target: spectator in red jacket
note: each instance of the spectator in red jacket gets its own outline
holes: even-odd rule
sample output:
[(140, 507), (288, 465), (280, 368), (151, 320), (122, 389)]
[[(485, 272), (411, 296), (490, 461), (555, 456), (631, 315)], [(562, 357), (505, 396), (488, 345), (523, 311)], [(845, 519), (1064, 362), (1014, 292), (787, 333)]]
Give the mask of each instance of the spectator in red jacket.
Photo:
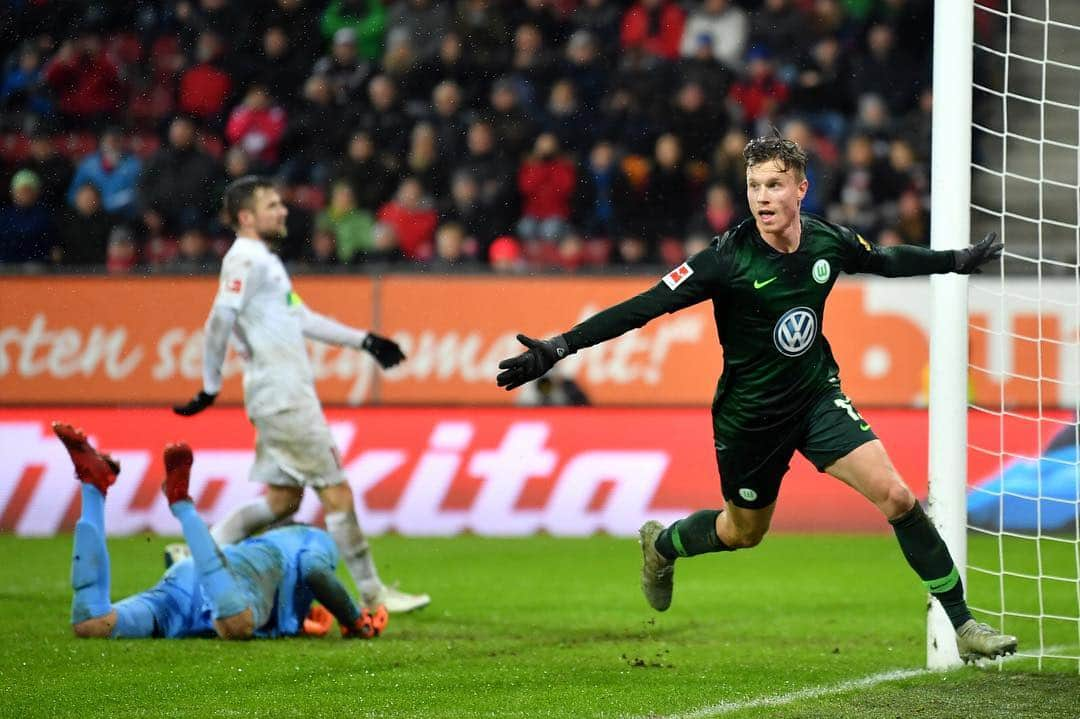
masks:
[(576, 168), (573, 162), (559, 154), (558, 140), (552, 133), (543, 133), (537, 138), (532, 156), (524, 162), (518, 174), (518, 185), (522, 200), (522, 217), (517, 226), (519, 236), (526, 241), (540, 239), (555, 242), (566, 232), (571, 211), (572, 196), (576, 181)]
[(756, 46), (747, 53), (747, 63), (746, 76), (734, 83), (729, 93), (729, 99), (736, 115), (745, 126), (750, 126), (763, 119), (768, 120), (774, 117), (781, 106), (787, 101), (789, 90), (786, 84), (776, 76), (774, 64), (768, 50), (760, 46)]
[(685, 13), (677, 3), (670, 0), (641, 0), (626, 10), (623, 17), (621, 31), (621, 44), (624, 49), (639, 47), (647, 53), (666, 60), (673, 60), (679, 57), (679, 51), (685, 23)]
[(102, 47), (101, 39), (96, 34), (86, 33), (74, 41), (67, 41), (63, 43), (57, 53), (44, 69), (44, 78), (57, 97), (59, 110), (65, 115), (81, 123), (107, 119), (119, 109), (124, 101), (123, 88), (118, 69)]
[(179, 85), (179, 109), (184, 112), (204, 122), (220, 127), (224, 118), (226, 103), (232, 90), (232, 78), (219, 64), (221, 49), (221, 40), (215, 33), (205, 32), (199, 36), (196, 51), (197, 63), (182, 75)]
[(379, 209), (377, 216), (380, 221), (392, 227), (397, 235), (399, 247), (407, 258), (415, 260), (426, 260), (432, 258), (434, 233), (438, 222), (438, 215), (431, 200), (424, 195), (422, 186), (417, 179), (409, 177), (402, 182), (397, 191), (394, 198)]
[(277, 164), (280, 144), (287, 125), (286, 113), (280, 106), (276, 105), (264, 86), (254, 84), (249, 87), (242, 103), (234, 109), (229, 118), (226, 128), (226, 136), (231, 145), (240, 145), (248, 154), (266, 167), (272, 167)]

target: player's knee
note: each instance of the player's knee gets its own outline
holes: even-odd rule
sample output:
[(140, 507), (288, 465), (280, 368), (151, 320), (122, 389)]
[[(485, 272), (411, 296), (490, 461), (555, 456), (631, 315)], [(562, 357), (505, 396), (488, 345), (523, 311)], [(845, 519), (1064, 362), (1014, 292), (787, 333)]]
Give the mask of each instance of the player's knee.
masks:
[(319, 496), (324, 508), (328, 512), (346, 512), (354, 510), (354, 499), (349, 483), (343, 482), (338, 484), (325, 487), (319, 490)]
[(738, 531), (734, 537), (729, 539), (726, 543), (733, 549), (746, 549), (755, 547), (762, 542), (767, 532), (767, 527), (762, 528), (751, 528)]
[(280, 511), (276, 512), (277, 517), (285, 517), (290, 516), (296, 513), (300, 506), (300, 498), (297, 497), (291, 500), (282, 506)]
[(268, 492), (266, 497), (267, 503), (274, 515), (279, 518), (290, 516), (298, 511), (302, 498), (302, 492), (293, 488), (282, 488), (274, 487)]
[(894, 481), (888, 488), (884, 499), (880, 506), (886, 517), (891, 519), (899, 516), (911, 509), (916, 501), (916, 497), (904, 483), (900, 481)]
[(742, 545), (741, 543), (740, 548), (752, 548), (758, 546), (764, 539), (766, 532), (767, 531), (763, 530), (749, 533), (744, 535)]

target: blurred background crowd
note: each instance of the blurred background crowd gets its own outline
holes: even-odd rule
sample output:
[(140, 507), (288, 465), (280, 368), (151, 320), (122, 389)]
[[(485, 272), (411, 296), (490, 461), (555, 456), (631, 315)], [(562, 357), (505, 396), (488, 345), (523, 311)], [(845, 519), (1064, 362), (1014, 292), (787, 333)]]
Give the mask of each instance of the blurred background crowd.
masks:
[(573, 271), (676, 264), (747, 215), (742, 150), (748, 138), (778, 129), (808, 150), (810, 189), (803, 209), (851, 226), (879, 245), (929, 242), (930, 58), (932, 0), (905, 0), (119, 0), (112, 2), (10, 0), (0, 4), (3, 63), (0, 87), (0, 265), (211, 273), (233, 237), (219, 215), (221, 191), (230, 180), (256, 171), (278, 178), (289, 210), (289, 236), (279, 251), (290, 262), (362, 272), (365, 266), (509, 272), (550, 269)]

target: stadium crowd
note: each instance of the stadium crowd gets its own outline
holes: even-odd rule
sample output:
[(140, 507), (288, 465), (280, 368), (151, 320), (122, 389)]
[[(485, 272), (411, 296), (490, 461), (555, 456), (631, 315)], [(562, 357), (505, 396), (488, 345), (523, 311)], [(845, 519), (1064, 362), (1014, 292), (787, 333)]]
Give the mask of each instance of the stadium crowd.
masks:
[(646, 264), (675, 265), (745, 215), (743, 147), (749, 137), (778, 129), (808, 149), (810, 189), (803, 209), (856, 228), (878, 244), (927, 243), (929, 227), (930, 71), (931, 0), (196, 0), (77, 2), (13, 0), (0, 5), (0, 33), (6, 51), (0, 79), (0, 179), (6, 196), (0, 211), (0, 264), (211, 272), (233, 236), (219, 215), (220, 192), (229, 180), (258, 171), (278, 178), (291, 214), (283, 258), (315, 267), (399, 264), (439, 271), (610, 268)]

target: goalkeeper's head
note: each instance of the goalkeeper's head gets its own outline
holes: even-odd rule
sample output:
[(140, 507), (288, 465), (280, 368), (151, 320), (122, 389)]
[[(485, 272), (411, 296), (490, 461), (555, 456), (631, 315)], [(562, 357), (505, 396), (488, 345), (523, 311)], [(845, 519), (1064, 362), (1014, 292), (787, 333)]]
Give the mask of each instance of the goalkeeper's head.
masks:
[(239, 236), (251, 237), (261, 239), (268, 243), (274, 243), (284, 239), (287, 234), (285, 222), (288, 211), (275, 184), (267, 178), (252, 175), (240, 178), (229, 184), (225, 190), (223, 200), (224, 211), (228, 221)]

